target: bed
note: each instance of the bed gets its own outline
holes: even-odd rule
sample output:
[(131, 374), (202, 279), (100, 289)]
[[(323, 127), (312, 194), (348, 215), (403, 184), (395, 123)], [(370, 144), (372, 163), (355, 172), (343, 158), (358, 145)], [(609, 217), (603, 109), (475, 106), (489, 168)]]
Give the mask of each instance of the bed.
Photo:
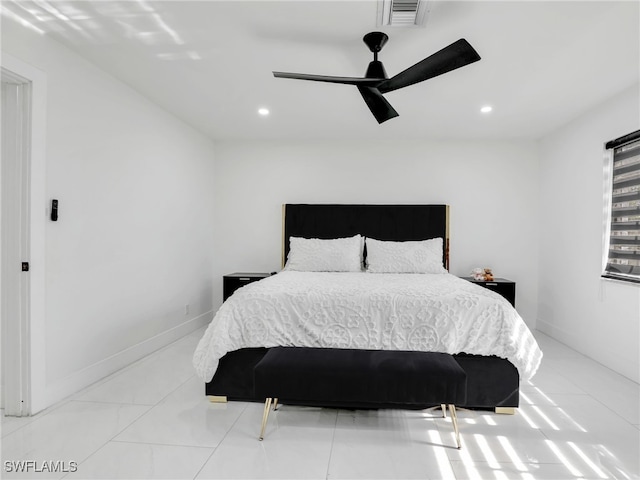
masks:
[[(215, 400), (264, 401), (253, 393), (253, 368), (272, 346), (293, 346), (438, 351), (452, 354), (467, 374), (467, 403), (462, 407), (494, 410), (509, 414), (519, 405), (519, 381), (534, 376), (542, 356), (533, 336), (515, 310), (499, 295), (445, 272), (441, 274), (396, 274), (357, 272), (312, 272), (285, 271), (241, 288), (223, 304), (199, 344), (194, 355), (194, 367), (206, 383), (206, 394)], [(289, 255), (291, 237), (334, 239), (357, 235), (382, 241), (420, 241), (440, 238), (441, 264), (449, 268), (449, 208), (445, 205), (330, 205), (290, 204), (283, 206), (283, 265)], [(386, 407), (378, 404), (362, 404), (367, 408)]]

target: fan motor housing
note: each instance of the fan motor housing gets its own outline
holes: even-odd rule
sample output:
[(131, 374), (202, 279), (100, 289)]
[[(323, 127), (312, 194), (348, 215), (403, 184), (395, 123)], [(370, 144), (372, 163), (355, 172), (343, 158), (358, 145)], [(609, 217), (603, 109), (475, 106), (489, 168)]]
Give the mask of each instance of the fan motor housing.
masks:
[(366, 71), (365, 76), (367, 78), (374, 78), (387, 79), (388, 77), (382, 62), (378, 61), (379, 60), (375, 60), (370, 62)]

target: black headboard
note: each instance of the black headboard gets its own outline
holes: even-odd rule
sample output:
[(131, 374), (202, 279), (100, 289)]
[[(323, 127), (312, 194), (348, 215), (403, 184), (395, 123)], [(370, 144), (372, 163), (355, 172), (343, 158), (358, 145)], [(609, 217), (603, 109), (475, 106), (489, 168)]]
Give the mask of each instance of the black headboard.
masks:
[(439, 237), (443, 237), (443, 264), (448, 270), (449, 232), (449, 207), (445, 205), (359, 205), (337, 204), (285, 204), (283, 208), (283, 266), (289, 251), (289, 237), (320, 238), (328, 239), (352, 236), (358, 234), (380, 240), (395, 241), (424, 240)]

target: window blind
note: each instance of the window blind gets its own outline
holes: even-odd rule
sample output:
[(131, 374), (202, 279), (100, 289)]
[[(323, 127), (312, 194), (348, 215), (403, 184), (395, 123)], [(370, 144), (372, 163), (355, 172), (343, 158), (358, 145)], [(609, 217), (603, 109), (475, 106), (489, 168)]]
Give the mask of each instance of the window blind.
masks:
[(610, 227), (606, 267), (603, 276), (617, 279), (640, 282), (640, 130), (633, 133), (607, 143), (606, 148), (613, 150), (611, 170), (611, 188)]

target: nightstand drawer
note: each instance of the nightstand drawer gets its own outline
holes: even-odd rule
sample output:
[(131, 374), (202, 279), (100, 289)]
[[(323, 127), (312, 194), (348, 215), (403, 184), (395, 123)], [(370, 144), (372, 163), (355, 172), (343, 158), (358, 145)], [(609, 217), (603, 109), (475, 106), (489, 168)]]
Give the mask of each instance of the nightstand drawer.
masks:
[(235, 292), (235, 291), (243, 286), (270, 276), (270, 273), (247, 273), (237, 272), (223, 276), (223, 302)]
[(501, 295), (515, 307), (516, 283), (510, 280), (502, 278), (496, 278), (492, 281), (481, 281), (475, 280), (471, 277), (461, 277), (461, 278), (493, 291)]

